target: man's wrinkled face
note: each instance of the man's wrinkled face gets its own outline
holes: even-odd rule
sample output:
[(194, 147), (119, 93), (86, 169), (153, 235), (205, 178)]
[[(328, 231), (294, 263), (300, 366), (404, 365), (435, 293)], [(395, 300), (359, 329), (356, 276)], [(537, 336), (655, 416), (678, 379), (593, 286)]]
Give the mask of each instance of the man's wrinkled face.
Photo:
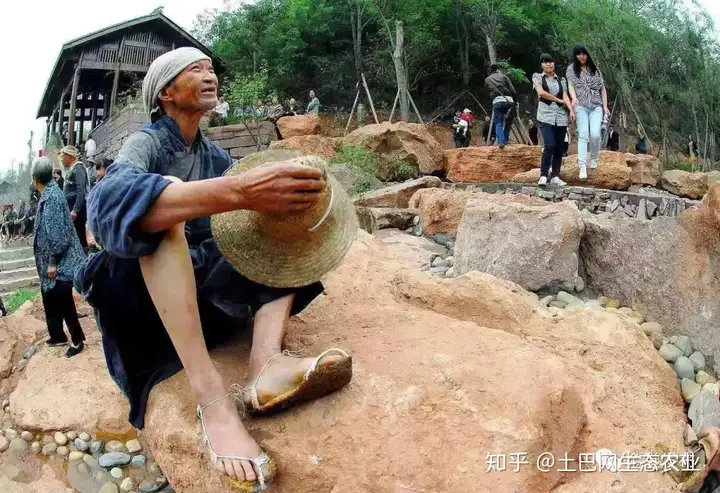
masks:
[(62, 162), (63, 164), (66, 168), (72, 166), (72, 165), (76, 159), (67, 154), (62, 154)]
[(218, 80), (210, 60), (200, 60), (190, 65), (164, 90), (160, 94), (159, 99), (166, 103), (172, 104), (180, 110), (201, 111), (207, 111), (212, 109), (218, 104), (217, 90)]

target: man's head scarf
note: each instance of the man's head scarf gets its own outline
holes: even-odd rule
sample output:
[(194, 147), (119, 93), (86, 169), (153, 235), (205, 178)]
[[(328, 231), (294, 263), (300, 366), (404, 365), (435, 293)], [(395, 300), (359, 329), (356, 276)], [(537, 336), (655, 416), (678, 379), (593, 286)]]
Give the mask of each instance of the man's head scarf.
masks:
[(145, 107), (153, 122), (160, 118), (162, 111), (158, 98), (161, 91), (167, 87), (172, 81), (190, 65), (201, 60), (210, 60), (210, 57), (198, 49), (190, 47), (182, 47), (166, 53), (157, 58), (151, 65), (143, 81), (142, 92), (142, 96)]

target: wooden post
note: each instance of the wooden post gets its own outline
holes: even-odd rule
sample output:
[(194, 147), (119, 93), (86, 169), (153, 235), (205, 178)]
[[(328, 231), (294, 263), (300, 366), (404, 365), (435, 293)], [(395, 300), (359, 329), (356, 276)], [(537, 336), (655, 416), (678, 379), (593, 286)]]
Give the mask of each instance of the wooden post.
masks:
[(106, 93), (104, 93), (103, 102), (103, 120), (107, 120), (109, 118), (110, 112), (110, 94)]
[(398, 90), (391, 112), (389, 119), (389, 123), (392, 123), (393, 118), (394, 114), (400, 95), (400, 91)]
[(91, 116), (91, 128), (93, 131), (97, 124), (98, 103), (99, 97), (99, 92), (95, 92), (94, 94), (93, 92), (93, 102)]
[(356, 97), (354, 101), (348, 121), (344, 132), (344, 137), (348, 133), (355, 110), (358, 103), (359, 97), (360, 96), (359, 81), (356, 85), (357, 90)]
[(58, 117), (58, 121), (57, 132), (62, 135), (62, 130), (64, 122), (65, 109), (64, 104), (65, 106), (66, 89), (64, 89), (61, 95), (58, 112), (59, 113)]
[(110, 117), (113, 112), (117, 102), (117, 95), (119, 83), (121, 64), (121, 58), (122, 52), (124, 45), (124, 35), (119, 43), (118, 48), (116, 66), (114, 77), (112, 90), (110, 102), (109, 115)]
[(77, 107), (77, 100), (80, 75), (80, 64), (78, 63), (75, 68), (75, 71), (72, 86), (70, 104), (70, 110), (68, 128), (68, 145), (75, 145), (75, 126)]
[(361, 74), (361, 76), (364, 88), (365, 88), (366, 94), (372, 110), (374, 118), (376, 124), (379, 124), (379, 122), (375, 109), (371, 94), (370, 93), (364, 74)]
[[(84, 130), (85, 112), (85, 108), (81, 108), (80, 111), (79, 132), (79, 136), (76, 140), (79, 146), (83, 141), (84, 137)], [(83, 101), (85, 101), (85, 95), (83, 92)]]
[[(486, 146), (490, 146), (491, 137), (493, 132), (494, 120), (495, 112), (494, 114), (494, 110), (491, 114), (491, 118), (488, 130), (488, 134), (486, 140)], [(496, 134), (496, 138), (497, 140), (497, 136)]]
[(424, 125), (423, 119), (422, 118), (417, 108), (411, 95), (409, 91), (407, 91), (407, 97), (408, 97), (417, 116), (420, 123), (420, 124)]
[(147, 33), (148, 37), (145, 53), (144, 56), (144, 66), (149, 66), (150, 46), (151, 45), (152, 33), (149, 32)]

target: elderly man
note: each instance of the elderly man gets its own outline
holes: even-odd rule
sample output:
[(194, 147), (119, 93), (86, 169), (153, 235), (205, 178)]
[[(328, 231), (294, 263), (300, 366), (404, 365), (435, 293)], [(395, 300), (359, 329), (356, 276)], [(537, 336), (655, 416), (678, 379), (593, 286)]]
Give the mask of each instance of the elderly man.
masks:
[(84, 261), (84, 254), (73, 226), (63, 193), (53, 179), (53, 169), (51, 161), (45, 157), (39, 159), (34, 163), (32, 173), (33, 186), (41, 193), (35, 222), (36, 230), (33, 247), (37, 270), (41, 281), (41, 291), (47, 326), (50, 337), (46, 342), (46, 346), (59, 346), (68, 344), (68, 339), (63, 329), (63, 320), (67, 326), (71, 336), (72, 344), (65, 355), (69, 358), (75, 356), (83, 350), (85, 337), (79, 322), (72, 291), (74, 275)]
[[(210, 58), (195, 48), (180, 48), (155, 59), (144, 80), (142, 95), (153, 123), (128, 138), (114, 162), (89, 196), (89, 225), (105, 250), (91, 257), (76, 278), (76, 287), (97, 310), (109, 371), (131, 401), (131, 423), (141, 429), (151, 387), (184, 368), (198, 405), (198, 412), (212, 460), (220, 472), (243, 483), (239, 486), (253, 492), (266, 486), (275, 472), (274, 463), (245, 430), (228, 386), (211, 361), (208, 349), (223, 343), (253, 320), (254, 326), (248, 376), (241, 395), (249, 414), (260, 414), (292, 404), (283, 397), (294, 393), (306, 374), (350, 359), (346, 354), (321, 356), (317, 358), (294, 358), (281, 352), (288, 317), (303, 310), (324, 289), (319, 282), (299, 289), (272, 288), (252, 282), (237, 272), (220, 253), (212, 235), (209, 216), (244, 209), (258, 213), (282, 215), (308, 209), (317, 203), (326, 183), (321, 170), (286, 162), (252, 168), (242, 174), (222, 176), (232, 163), (229, 155), (203, 136), (199, 128), (200, 118), (217, 104), (217, 80)], [(327, 394), (345, 384), (327, 382), (319, 387)]]
[(63, 165), (66, 170), (64, 181), (64, 191), (67, 203), (74, 226), (83, 249), (87, 250), (87, 247), (85, 226), (87, 217), (86, 198), (88, 179), (86, 168), (79, 160), (80, 155), (77, 149), (73, 146), (66, 146), (60, 150), (61, 158)]

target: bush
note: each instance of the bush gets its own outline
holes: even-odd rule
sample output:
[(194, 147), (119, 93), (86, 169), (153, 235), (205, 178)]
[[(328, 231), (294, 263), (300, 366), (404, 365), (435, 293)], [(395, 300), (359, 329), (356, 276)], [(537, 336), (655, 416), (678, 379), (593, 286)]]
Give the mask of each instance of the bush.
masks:
[(11, 294), (11, 295), (4, 299), (4, 303), (8, 314), (12, 313), (19, 309), (26, 301), (34, 301), (39, 292), (38, 289), (23, 288)]
[(357, 176), (357, 178), (349, 191), (350, 195), (357, 195), (372, 190), (377, 179), (377, 172), (380, 165), (379, 156), (372, 151), (360, 146), (349, 146), (339, 149), (339, 154), (331, 160), (331, 164), (344, 164), (353, 170)]

